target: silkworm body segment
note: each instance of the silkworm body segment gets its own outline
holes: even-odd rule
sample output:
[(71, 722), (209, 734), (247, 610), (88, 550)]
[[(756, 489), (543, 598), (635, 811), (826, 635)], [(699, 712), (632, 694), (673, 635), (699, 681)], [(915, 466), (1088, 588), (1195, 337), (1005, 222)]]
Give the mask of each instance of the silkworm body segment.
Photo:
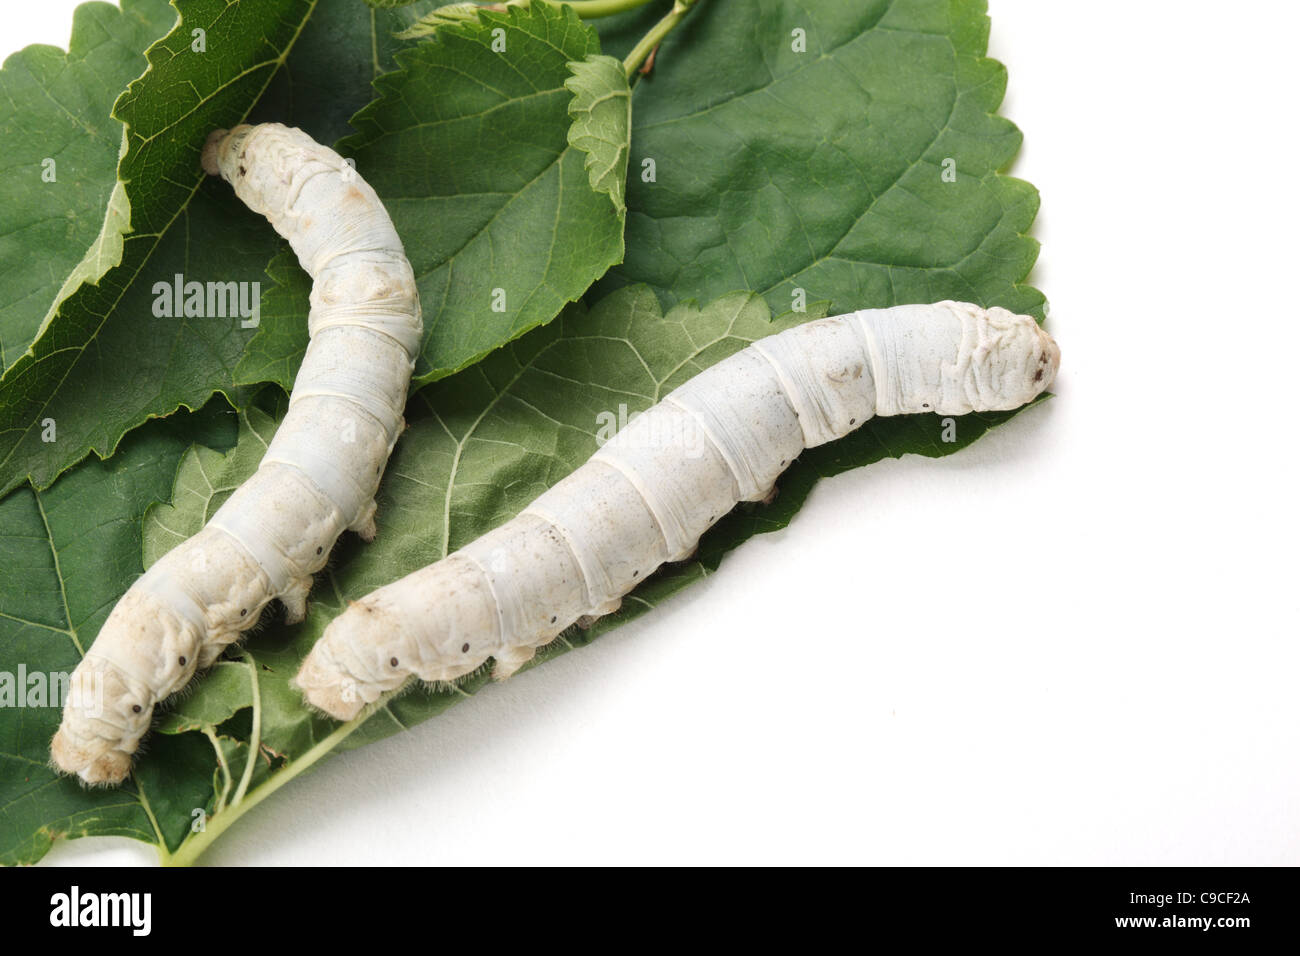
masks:
[(213, 133), (202, 155), (205, 169), (226, 179), (249, 208), (264, 215), (291, 245), (312, 282), (309, 319), (310, 341), (294, 384), (289, 408), (256, 473), (233, 493), (201, 531), (159, 559), (120, 599), (72, 677), (70, 698), (51, 748), (54, 765), (91, 783), (118, 783), (129, 771), (132, 756), (148, 727), (154, 705), (178, 690), (254, 623), (267, 602), (279, 597), (291, 622), (303, 618), (313, 574), (322, 568), (338, 535), (349, 528), (368, 540), (375, 535), (374, 496), (385, 464), (403, 427), (402, 412), (423, 329), (414, 277), (395, 229), (376, 194), (341, 157), (296, 129), (267, 124)]
[(807, 323), (757, 342), (697, 375), (631, 422), (582, 465), (506, 523), (445, 558), (355, 601), (327, 627), (294, 679), (312, 705), (339, 719), (351, 719), (365, 705), (414, 676), (426, 681), (445, 681), (467, 674), (493, 657), (495, 677), (508, 677), (572, 623), (616, 611), (622, 597), (663, 563), (689, 557), (703, 532), (741, 501), (761, 501), (800, 451), (843, 437), (874, 416), (932, 412), (947, 415), (1015, 409), (1048, 388), (1059, 366), (1059, 349), (1031, 317), (954, 302), (864, 311)]

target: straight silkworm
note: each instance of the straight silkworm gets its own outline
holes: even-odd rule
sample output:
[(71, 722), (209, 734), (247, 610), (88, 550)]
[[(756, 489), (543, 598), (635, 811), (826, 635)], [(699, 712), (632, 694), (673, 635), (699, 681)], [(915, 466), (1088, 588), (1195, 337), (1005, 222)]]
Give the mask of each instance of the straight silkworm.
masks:
[(423, 329), (414, 277), (397, 234), (377, 195), (340, 156), (295, 128), (266, 124), (213, 133), (203, 151), (204, 170), (230, 181), (238, 197), (288, 240), (313, 282), (308, 322), (311, 338), (293, 387), (289, 408), (256, 473), (238, 488), (200, 532), (159, 559), (120, 599), (72, 677), (70, 697), (51, 748), (54, 765), (91, 783), (116, 783), (126, 776), (155, 704), (179, 690), (254, 623), (267, 602), (279, 597), (291, 622), (303, 619), (313, 574), (322, 568), (336, 539), (347, 528), (370, 540), (375, 535), (375, 494), (384, 467), (403, 426), (402, 412)]
[(365, 705), (414, 676), (426, 681), (447, 681), (468, 674), (493, 658), (495, 678), (508, 677), (571, 624), (612, 613), (626, 594), (664, 563), (689, 557), (703, 532), (741, 501), (762, 500), (772, 492), (777, 477), (803, 450), (843, 437), (876, 415), (1010, 410), (1031, 401), (1051, 384), (1059, 364), (1059, 349), (1031, 317), (954, 302), (863, 311), (807, 323), (756, 342), (694, 377), (629, 424), (582, 465), (509, 521), (447, 557), (355, 601), (326, 628), (294, 679), (309, 703), (341, 721), (353, 718)]

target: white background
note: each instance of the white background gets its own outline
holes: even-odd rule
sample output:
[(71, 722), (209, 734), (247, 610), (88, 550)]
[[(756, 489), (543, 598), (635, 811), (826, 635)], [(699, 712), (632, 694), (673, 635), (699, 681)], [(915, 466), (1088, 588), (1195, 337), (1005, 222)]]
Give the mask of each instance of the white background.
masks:
[[(210, 864), (473, 863), (1300, 864), (1300, 709), (1296, 574), (1297, 304), (1295, 44), (1300, 18), (1293, 4), (991, 0), (991, 53), (1011, 71), (1003, 113), (1022, 127), (1026, 145), (1011, 172), (1038, 186), (1044, 206), (1033, 232), (1044, 247), (1031, 281), (1047, 293), (1064, 360), (1053, 398), (949, 459), (888, 461), (822, 483), (789, 530), (749, 541), (708, 581), (597, 643), (508, 682), (401, 736), (330, 761), (258, 807), (213, 846)], [(72, 2), (7, 7), (4, 54), (33, 41), (66, 45)], [(153, 862), (152, 850), (126, 840), (87, 840), (55, 847), (49, 863)]]

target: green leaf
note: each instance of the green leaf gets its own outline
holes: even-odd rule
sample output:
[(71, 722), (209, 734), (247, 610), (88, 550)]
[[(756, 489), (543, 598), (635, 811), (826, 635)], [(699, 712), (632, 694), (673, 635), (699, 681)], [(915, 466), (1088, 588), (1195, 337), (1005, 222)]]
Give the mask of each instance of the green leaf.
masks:
[[(444, 26), (476, 19), (482, 5), (474, 2), (458, 2), (441, 6), (422, 16), (399, 36), (405, 39), (416, 39), (431, 36)], [(404, 5), (403, 0), (394, 0), (395, 3)], [(380, 4), (385, 0), (379, 0)]]
[(564, 87), (575, 95), (568, 109), (573, 122), (568, 134), (568, 143), (588, 154), (585, 163), (592, 189), (609, 195), (621, 217), (625, 212), (625, 187), (630, 146), (631, 94), (621, 62), (609, 56), (597, 55), (569, 65), (572, 72)]
[[(371, 9), (357, 2), (331, 0), (317, 5), (293, 46), (284, 69), (278, 72), (250, 115), (248, 123), (275, 122), (300, 127), (320, 143), (334, 143), (353, 131), (350, 119), (374, 98), (373, 80), (396, 67), (394, 53), (408, 45), (396, 39), (395, 34), (438, 0), (422, 0), (402, 10)], [(219, 195), (225, 205), (241, 206), (226, 184), (220, 184)], [(286, 248), (287, 244), (272, 235), (273, 249)], [(263, 220), (262, 230), (270, 232)], [(302, 314), (294, 320), (303, 323)]]
[(0, 71), (0, 96), (10, 107), (0, 117), (0, 156), (4, 156), (5, 174), (0, 181), (0, 373), (14, 363), (31, 343), (61, 289), (71, 290), (85, 281), (94, 281), (121, 257), (121, 236), (129, 221), (124, 191), (117, 188), (116, 171), (123, 138), (123, 125), (109, 115), (114, 98), (147, 67), (143, 50), (173, 26), (177, 13), (165, 0), (126, 0), (121, 10), (104, 3), (88, 3), (75, 8), (68, 52), (46, 45), (32, 45), (9, 57)]
[(198, 532), (230, 495), (257, 467), (275, 431), (276, 423), (267, 413), (254, 406), (239, 412), (241, 442), (227, 455), (199, 446), (189, 449), (183, 457), (168, 504), (159, 504), (149, 509), (145, 517), (143, 564), (146, 569), (170, 549)]
[[(278, 0), (232, 5), (222, 0), (188, 0), (179, 4), (180, 20), (174, 29), (146, 52), (150, 68), (118, 98), (112, 115), (125, 125), (125, 152), (117, 168), (129, 207), (131, 230), (122, 238), (120, 259), (93, 284), (82, 284), (63, 300), (29, 350), (0, 379), (0, 495), (29, 478), (36, 487), (46, 487), (63, 469), (92, 451), (106, 457), (125, 431), (152, 416), (203, 404), (214, 390), (231, 388), (230, 372), (251, 333), (240, 328), (239, 319), (154, 318), (154, 284), (188, 272), (193, 280), (258, 281), (273, 245), (265, 236), (265, 223), (249, 213), (231, 216), (229, 195), (211, 203), (217, 184), (207, 182), (198, 162), (202, 145), (212, 128), (233, 126), (246, 116), (280, 66), (314, 6), (314, 0)], [(203, 257), (191, 237), (209, 237), (221, 253)], [(57, 441), (44, 441), (42, 421), (57, 422)]]
[(231, 718), (240, 710), (251, 705), (249, 667), (247, 662), (222, 660), (217, 662), (204, 676), (193, 693), (187, 695), (162, 717), (154, 729), (168, 735), (214, 727)]
[[(998, 174), (1018, 150), (1022, 136), (1012, 123), (996, 115), (1007, 81), (1003, 66), (985, 57), (989, 24), (983, 0), (883, 0), (816, 4), (735, 0), (699, 4), (660, 49), (654, 70), (634, 90), (632, 175), (628, 189), (627, 257), (597, 288), (598, 293), (630, 283), (648, 283), (668, 303), (694, 298), (706, 301), (737, 287), (761, 293), (776, 312), (789, 309), (801, 289), (809, 301), (829, 300), (834, 313), (951, 298), (1043, 317), (1043, 294), (1025, 284), (1039, 244), (1025, 235), (1038, 209), (1038, 195), (1030, 184)], [(644, 21), (643, 12), (614, 19), (604, 33), (611, 49), (622, 49)], [(913, 442), (924, 440), (926, 422), (877, 421), (870, 426), (882, 441), (900, 432)], [(654, 161), (654, 181), (641, 174), (644, 161)], [(807, 49), (798, 53), (795, 30), (802, 30)], [(955, 182), (944, 181), (945, 168), (955, 171)]]
[[(19, 490), (0, 502), (0, 655), (6, 671), (25, 668), (27, 674), (66, 675), (74, 668), (118, 598), (141, 571), (141, 518), (150, 503), (167, 498), (178, 461), (191, 439), (222, 448), (234, 440), (234, 417), (224, 403), (215, 401), (200, 413), (179, 415), (146, 426), (124, 440), (118, 455), (108, 462), (89, 461), (68, 472), (56, 486), (45, 491)], [(0, 706), (0, 864), (28, 863), (40, 858), (57, 836), (122, 835), (153, 841), (155, 837), (144, 793), (133, 783), (120, 790), (86, 790), (74, 780), (56, 776), (48, 765), (48, 745), (60, 719), (61, 704), (48, 695), (41, 706)], [(166, 760), (169, 749), (153, 747), (154, 759)]]
[[(416, 273), (426, 333), (414, 375), (416, 384), (441, 378), (554, 317), (622, 257), (623, 216), (608, 194), (594, 192), (585, 166), (595, 141), (581, 147), (569, 144), (570, 63), (599, 54), (596, 36), (570, 9), (538, 4), (501, 13), (483, 10), (477, 20), (447, 26), (434, 38), (398, 52), (398, 70), (376, 78), (378, 97), (352, 120), (358, 132), (338, 144), (386, 204)], [(305, 349), (309, 284), (287, 249), (269, 267), (278, 284), (264, 304), (263, 325), (238, 370), (242, 382), (275, 381), (288, 388)]]
[[(442, 26), (474, 19), (485, 7), (500, 9), (505, 6), (528, 6), (532, 0), (507, 0), (494, 4), (486, 0), (460, 0), (456, 2), (447, 3), (419, 16), (399, 37), (405, 39), (421, 38), (434, 35)], [(581, 19), (594, 19), (613, 16), (644, 6), (652, 0), (536, 0), (539, 5), (544, 4), (552, 6), (568, 5)], [(411, 0), (365, 0), (373, 6), (403, 6)]]

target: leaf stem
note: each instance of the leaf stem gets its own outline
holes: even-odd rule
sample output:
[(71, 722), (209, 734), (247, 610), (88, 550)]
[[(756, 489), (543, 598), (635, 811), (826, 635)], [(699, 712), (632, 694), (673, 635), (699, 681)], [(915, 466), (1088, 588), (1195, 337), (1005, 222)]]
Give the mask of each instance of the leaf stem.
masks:
[(219, 813), (226, 807), (230, 791), (233, 781), (228, 762), (214, 728), (212, 724), (204, 724), (201, 731), (208, 737), (216, 754), (223, 781), (223, 787), (214, 814)]
[(261, 713), (261, 704), (256, 662), (248, 650), (243, 650), (243, 656), (249, 667), (252, 705), (252, 727), (249, 743), (249, 753), (245, 768), (232, 804), (236, 807), (243, 801), (249, 786), (260, 752)]
[[(438, 26), (453, 22), (473, 20), (481, 10), (503, 12), (509, 8), (527, 8), (533, 0), (497, 0), (493, 2), (475, 2), (471, 0), (464, 0), (439, 7), (419, 18), (405, 31), (398, 34), (399, 38), (413, 39), (434, 33)], [(636, 9), (647, 4), (652, 0), (536, 0), (552, 8), (571, 7), (580, 19), (597, 19)]]
[(134, 777), (138, 799), (146, 814), (158, 839), (156, 845), (162, 866), (169, 865), (172, 855), (167, 848), (167, 844), (142, 783), (138, 777)]
[(684, 16), (695, 4), (696, 0), (674, 0), (673, 8), (641, 39), (623, 61), (624, 68), (629, 81), (635, 73)]
[[(592, 19), (604, 17), (634, 9), (644, 5), (651, 0), (543, 0), (551, 6), (559, 6), (566, 5), (572, 7), (581, 19)], [(522, 0), (525, 5), (529, 0)]]
[(384, 706), (391, 695), (385, 695), (367, 707), (354, 719), (341, 725), (298, 758), (261, 784), (243, 799), (210, 818), (202, 831), (188, 835), (174, 853), (165, 855), (160, 851), (160, 859), (163, 866), (190, 866), (226, 830), (247, 812), (311, 767), (369, 719), (376, 710)]

